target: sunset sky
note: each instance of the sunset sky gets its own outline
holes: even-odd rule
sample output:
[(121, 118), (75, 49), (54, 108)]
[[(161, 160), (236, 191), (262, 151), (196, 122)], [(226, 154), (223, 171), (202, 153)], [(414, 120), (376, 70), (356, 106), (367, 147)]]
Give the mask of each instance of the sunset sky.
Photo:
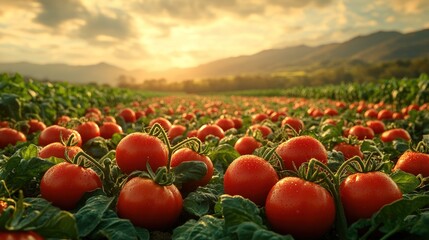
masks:
[(37, 63), (64, 63), (76, 65), (96, 64), (103, 61), (130, 70), (138, 68), (153, 71), (176, 67), (188, 67), (227, 57), (253, 54), (265, 49), (277, 48), (302, 44), (313, 45), (347, 40), (354, 36), (381, 30), (386, 31), (396, 30), (404, 33), (429, 27), (429, 0), (423, 0), (122, 0), (0, 0), (0, 62), (10, 62), (25, 61)]

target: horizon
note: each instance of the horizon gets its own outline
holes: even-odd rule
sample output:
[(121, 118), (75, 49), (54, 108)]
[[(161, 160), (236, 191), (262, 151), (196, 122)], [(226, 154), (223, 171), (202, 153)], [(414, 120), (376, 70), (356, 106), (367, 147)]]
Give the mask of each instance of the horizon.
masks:
[(425, 13), (429, 8), (429, 4), (423, 0), (402, 1), (398, 0), (391, 1), (383, 0), (372, 1), (366, 0), (359, 3), (343, 0), (309, 0), (298, 3), (291, 2), (287, 4), (272, 0), (254, 1), (247, 4), (240, 0), (232, 1), (207, 1), (203, 3), (197, 0), (165, 1), (114, 1), (110, 2), (69, 0), (60, 2), (39, 0), (29, 1), (0, 0), (3, 8), (0, 12), (0, 62), (25, 62), (41, 64), (94, 65), (105, 63), (130, 71), (141, 70), (152, 72), (175, 68), (185, 68), (194, 67), (225, 58), (251, 55), (265, 50), (299, 46), (299, 45), (314, 46), (347, 41), (353, 38), (381, 31), (396, 31), (404, 34), (429, 28), (429, 17)]

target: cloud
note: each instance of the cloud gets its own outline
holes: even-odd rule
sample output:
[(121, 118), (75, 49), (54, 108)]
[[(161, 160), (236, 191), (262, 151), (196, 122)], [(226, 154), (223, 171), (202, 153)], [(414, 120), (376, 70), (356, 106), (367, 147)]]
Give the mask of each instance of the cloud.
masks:
[(429, 1), (425, 0), (409, 0), (405, 1), (401, 0), (393, 0), (391, 4), (392, 7), (396, 12), (406, 14), (416, 14), (424, 12), (428, 10), (429, 10)]
[(82, 27), (77, 30), (77, 35), (81, 38), (95, 44), (107, 45), (117, 43), (122, 40), (130, 39), (136, 36), (133, 20), (130, 15), (119, 11), (115, 11), (114, 13), (108, 15), (99, 13), (99, 14), (90, 15), (85, 19), (85, 23)]
[(39, 23), (48, 27), (55, 28), (59, 27), (61, 24), (69, 20), (82, 18), (86, 16), (87, 12), (85, 8), (79, 0), (63, 0), (59, 1), (45, 0), (38, 0), (41, 8), (41, 11), (34, 20), (35, 22)]

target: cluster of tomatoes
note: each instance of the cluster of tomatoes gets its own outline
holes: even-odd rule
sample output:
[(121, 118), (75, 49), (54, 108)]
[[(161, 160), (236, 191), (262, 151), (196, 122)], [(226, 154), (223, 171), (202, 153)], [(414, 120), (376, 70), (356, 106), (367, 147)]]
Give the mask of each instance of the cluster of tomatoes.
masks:
[[(47, 126), (41, 121), (33, 119), (19, 125), (18, 130), (12, 128), (8, 122), (0, 122), (0, 148), (27, 141), (26, 136), (33, 136), (40, 148), (39, 157), (44, 159), (52, 157), (64, 160), (47, 170), (40, 183), (40, 196), (62, 209), (69, 210), (74, 209), (84, 193), (103, 187), (107, 174), (103, 168), (97, 169), (87, 168), (75, 161), (84, 153), (82, 146), (97, 138), (108, 140), (116, 134), (122, 138), (114, 148), (116, 165), (126, 177), (117, 194), (116, 211), (120, 217), (128, 219), (137, 226), (152, 230), (168, 230), (175, 226), (183, 208), (183, 197), (210, 182), (215, 172), (213, 162), (204, 152), (184, 144), (179, 148), (174, 148), (175, 144), (191, 139), (203, 145), (209, 139), (215, 138), (220, 140), (229, 135), (237, 136), (232, 146), (241, 156), (235, 159), (224, 171), (224, 194), (244, 196), (264, 208), (269, 225), (274, 231), (300, 238), (318, 238), (329, 232), (341, 210), (349, 224), (363, 218), (369, 218), (384, 206), (402, 198), (401, 190), (387, 173), (373, 169), (360, 172), (331, 176), (329, 186), (314, 182), (311, 177), (300, 175), (298, 169), (306, 167), (312, 161), (316, 161), (321, 171), (329, 172), (327, 165), (329, 151), (341, 152), (345, 160), (367, 161), (368, 155), (363, 153), (360, 148), (361, 141), (379, 138), (386, 144), (396, 140), (411, 142), (411, 135), (403, 128), (385, 126), (399, 119), (406, 119), (410, 111), (427, 111), (427, 105), (411, 105), (396, 113), (382, 103), (377, 104), (355, 103), (348, 106), (344, 103), (329, 101), (312, 103), (308, 100), (276, 98), (265, 99), (257, 98), (238, 98), (234, 97), (225, 102), (201, 99), (183, 101), (175, 98), (151, 99), (151, 104), (134, 102), (128, 107), (119, 106), (115, 109), (105, 108), (101, 110), (95, 107), (87, 109), (84, 118), (78, 120), (62, 115), (53, 125)], [(425, 177), (429, 176), (429, 154), (409, 150), (396, 159), (393, 171), (400, 170)], [(201, 161), (205, 166), (204, 174), (198, 179), (191, 179), (177, 186), (171, 181), (165, 180), (170, 172), (184, 162)], [(335, 125), (342, 121), (342, 140), (330, 150), (317, 138), (317, 134), (309, 134), (308, 129), (313, 123)], [(280, 161), (280, 171), (264, 158), (253, 153), (263, 146), (271, 146)], [(356, 112), (357, 120), (347, 123), (340, 115), (347, 110)], [(161, 132), (134, 131), (132, 127), (138, 123), (150, 129), (161, 127)], [(271, 141), (278, 132), (284, 132), (282, 140), (278, 142)], [(135, 174), (139, 171), (150, 174)]]

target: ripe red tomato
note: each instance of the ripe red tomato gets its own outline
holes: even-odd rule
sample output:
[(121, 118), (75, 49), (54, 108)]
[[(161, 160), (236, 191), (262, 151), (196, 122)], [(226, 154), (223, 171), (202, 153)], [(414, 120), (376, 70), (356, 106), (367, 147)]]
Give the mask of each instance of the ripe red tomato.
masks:
[(102, 187), (102, 184), (100, 178), (95, 171), (89, 168), (84, 168), (80, 166), (66, 162), (62, 162), (48, 169), (43, 176), (41, 180), (40, 187), (41, 196), (48, 201), (52, 202), (52, 204), (62, 209), (73, 209), (81, 198), (85, 192), (89, 192)]
[(380, 120), (388, 120), (393, 119), (393, 113), (392, 111), (387, 109), (383, 109), (378, 112), (377, 119)]
[(4, 127), (6, 128), (0, 128), (0, 148), (4, 148), (8, 146), (10, 143), (10, 145), (14, 145), (18, 143), (19, 142), (26, 142), (27, 140), (25, 136), (22, 132), (16, 130), (8, 127)]
[(37, 233), (33, 231), (3, 231), (1, 232), (0, 233), (0, 239), (5, 240), (44, 240), (44, 238), (40, 235)]
[(369, 109), (365, 111), (364, 115), (367, 119), (368, 118), (376, 119), (378, 115), (378, 112), (374, 109)]
[(242, 155), (252, 154), (254, 151), (256, 149), (262, 146), (262, 143), (258, 142), (254, 137), (250, 136), (244, 136), (240, 138), (239, 138), (235, 144), (234, 147), (235, 150)]
[(267, 126), (259, 124), (255, 124), (249, 127), (249, 129), (253, 131), (260, 131), (262, 135), (263, 138), (267, 138), (269, 134), (273, 133), (272, 132), (272, 129)]
[(274, 230), (282, 234), (290, 234), (294, 237), (300, 239), (317, 239), (322, 237), (330, 229), (334, 222), (335, 218), (335, 206), (333, 198), (327, 190), (318, 184), (306, 181), (296, 177), (285, 177), (275, 184), (270, 191), (267, 197), (265, 205), (266, 215), (268, 221)]
[(66, 142), (73, 133), (75, 137), (74, 140), (76, 142), (76, 146), (82, 147), (82, 139), (80, 135), (76, 130), (68, 129), (64, 127), (56, 125), (51, 125), (42, 131), (39, 136), (39, 145), (41, 146), (45, 146), (53, 142), (61, 142), (62, 140)]
[(358, 145), (351, 145), (343, 142), (341, 143), (340, 143), (335, 146), (334, 146), (333, 150), (335, 150), (343, 153), (345, 160), (347, 160), (355, 156), (357, 156), (363, 159), (363, 154), (360, 149), (360, 146)]
[(281, 123), (281, 126), (285, 126), (287, 124), (289, 125), (298, 133), (302, 130), (304, 129), (304, 124), (302, 120), (297, 118), (291, 117), (285, 117)]
[(136, 116), (134, 110), (133, 110), (130, 108), (125, 108), (121, 110), (118, 115), (123, 118), (125, 122), (130, 123), (134, 123), (136, 120)]
[(366, 125), (371, 128), (374, 132), (374, 134), (379, 134), (385, 131), (385, 124), (380, 120), (370, 120), (366, 122)]
[(69, 116), (63, 115), (59, 117), (58, 117), (55, 122), (56, 125), (62, 125), (60, 126), (64, 125), (72, 119)]
[(42, 158), (56, 157), (58, 158), (65, 159), (65, 155), (67, 150), (68, 158), (73, 159), (76, 154), (81, 151), (83, 151), (80, 147), (76, 146), (73, 146), (67, 147), (61, 143), (57, 142), (53, 142), (43, 147), (39, 152), (39, 157)]
[(290, 170), (294, 170), (294, 164), (297, 169), (305, 162), (311, 161), (310, 159), (314, 158), (323, 163), (326, 164), (328, 155), (326, 150), (322, 143), (316, 139), (310, 136), (297, 136), (290, 139), (282, 143), (276, 148), (276, 153), (283, 159), (285, 169)]
[(28, 122), (29, 127), (28, 132), (28, 134), (31, 134), (37, 132), (43, 131), (46, 127), (46, 125), (42, 122), (36, 119), (30, 119)]
[(134, 225), (152, 230), (164, 230), (173, 226), (177, 220), (181, 212), (183, 204), (183, 200), (179, 191), (175, 185), (162, 186), (150, 179), (135, 177), (128, 181), (121, 190), (117, 202), (117, 211), (119, 216), (130, 220)]
[(100, 131), (99, 127), (96, 123), (92, 121), (88, 121), (81, 124), (76, 127), (76, 131), (81, 135), (82, 141), (83, 144), (87, 142), (89, 140), (96, 137), (100, 136)]
[(231, 195), (239, 195), (249, 199), (259, 206), (263, 206), (265, 202), (268, 193), (273, 185), (279, 180), (276, 172), (270, 163), (265, 160), (264, 159), (254, 155), (243, 155), (234, 160), (228, 167), (225, 172), (224, 179), (224, 193)]
[(145, 117), (146, 115), (145, 111), (141, 110), (139, 110), (135, 112), (136, 120), (140, 120), (138, 119)]
[(123, 173), (129, 174), (136, 170), (147, 170), (146, 163), (149, 162), (150, 166), (154, 172), (160, 167), (167, 165), (168, 161), (168, 150), (166, 146), (159, 138), (150, 135), (146, 133), (136, 132), (128, 135), (122, 139), (119, 143), (116, 148), (116, 161), (118, 166)]
[(123, 133), (122, 127), (114, 122), (104, 122), (102, 126), (99, 127), (100, 135), (102, 137), (105, 139), (109, 139), (114, 135), (112, 134), (119, 133), (119, 134)]
[(266, 119), (269, 119), (269, 116), (267, 114), (263, 113), (258, 113), (251, 116), (252, 125), (253, 124), (259, 123)]
[(400, 170), (416, 175), (420, 174), (424, 177), (428, 177), (429, 175), (429, 154), (419, 152), (405, 151), (399, 158), (396, 163), (394, 167), (394, 170)]
[(373, 139), (375, 134), (374, 135), (374, 131), (369, 127), (367, 127), (360, 125), (356, 125), (352, 127), (351, 127), (348, 133), (349, 135), (356, 136), (358, 140), (371, 139)]
[(180, 163), (188, 161), (200, 161), (206, 164), (207, 168), (207, 173), (201, 179), (189, 182), (183, 183), (182, 187), (183, 191), (188, 192), (194, 191), (197, 187), (201, 186), (205, 186), (211, 179), (213, 175), (214, 169), (212, 161), (206, 156), (198, 153), (188, 148), (181, 148), (173, 153), (171, 157), (171, 167), (177, 167)]
[(199, 128), (197, 132), (197, 136), (200, 140), (204, 142), (207, 136), (212, 135), (221, 139), (225, 136), (224, 132), (220, 126), (213, 124), (205, 124)]
[(150, 127), (151, 125), (151, 127), (156, 123), (160, 124), (163, 129), (167, 132), (168, 132), (171, 127), (172, 124), (171, 123), (168, 119), (162, 117), (159, 117), (152, 119), (149, 124)]
[(185, 133), (186, 129), (186, 127), (182, 125), (176, 124), (172, 124), (167, 134), (170, 141), (179, 136), (181, 136)]
[(10, 127), (9, 122), (7, 121), (0, 121), (0, 128), (5, 128)]
[(225, 131), (226, 131), (235, 127), (234, 121), (232, 119), (226, 118), (221, 118), (217, 120), (216, 120), (215, 124), (222, 128), (224, 132)]
[(234, 123), (234, 128), (239, 129), (243, 126), (243, 122), (242, 118), (236, 117), (232, 118), (232, 119)]
[(334, 116), (338, 115), (338, 111), (336, 109), (330, 108), (326, 108), (323, 113), (325, 114), (323, 115)]
[(393, 180), (386, 174), (382, 172), (369, 172), (365, 173), (356, 173), (348, 176), (340, 185), (340, 194), (347, 220), (351, 223), (363, 218), (370, 218), (373, 214), (379, 210), (385, 205), (402, 198), (402, 194), (399, 188)]
[(395, 128), (397, 129), (391, 129), (386, 131), (381, 134), (381, 140), (384, 142), (391, 142), (398, 139), (402, 139), (406, 141), (410, 141), (411, 139), (411, 137), (409, 133), (404, 129), (400, 128)]
[(189, 138), (193, 137), (197, 137), (198, 130), (194, 129), (195, 130), (191, 130), (187, 133), (187, 137)]

